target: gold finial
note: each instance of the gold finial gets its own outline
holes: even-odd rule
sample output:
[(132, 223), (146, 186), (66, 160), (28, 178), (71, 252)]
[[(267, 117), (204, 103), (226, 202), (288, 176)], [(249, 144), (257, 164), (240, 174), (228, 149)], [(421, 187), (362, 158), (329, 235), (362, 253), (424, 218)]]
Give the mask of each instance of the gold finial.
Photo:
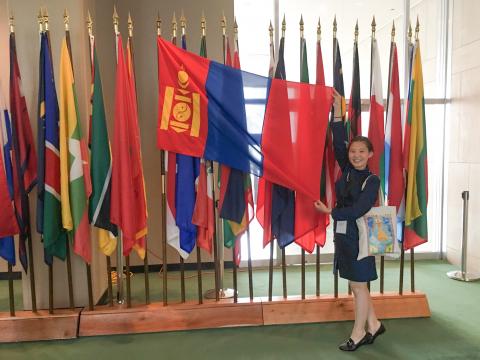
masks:
[(301, 18), (299, 23), (300, 27), (300, 37), (303, 38), (304, 36), (304, 27), (303, 14), (301, 14)]
[(182, 10), (180, 20), (180, 28), (181, 26), (182, 35), (185, 35), (186, 31), (186, 19), (184, 15), (183, 8)]
[(159, 12), (157, 12), (156, 26), (157, 30), (157, 36), (161, 36), (161, 20)]
[(90, 13), (88, 9), (87, 20), (87, 25), (88, 33), (90, 37), (93, 36), (93, 22)]
[(318, 19), (317, 30), (317, 41), (320, 41), (321, 39), (321, 27), (320, 18)]
[(48, 31), (48, 17), (49, 19), (47, 8), (45, 8), (47, 7), (43, 8), (43, 13), (42, 20), (44, 31)]
[(42, 8), (40, 8), (39, 11), (37, 18), (37, 19), (39, 26), (39, 32), (42, 33), (43, 31), (43, 17)]
[(393, 20), (391, 35), (391, 42), (394, 42), (395, 34), (395, 24)]
[(283, 18), (282, 25), (282, 37), (285, 37), (286, 26), (285, 13)]
[(201, 27), (202, 37), (206, 35), (206, 18), (204, 12), (202, 11), (201, 23)]
[(128, 31), (128, 35), (130, 38), (133, 37), (133, 23), (130, 12), (128, 14), (127, 27)]
[(418, 41), (418, 36), (420, 27), (419, 20), (418, 16), (417, 15), (417, 20), (415, 30), (415, 40)]
[(270, 42), (273, 42), (273, 33), (274, 29), (271, 21), (270, 20), (269, 28), (269, 32)]
[(65, 31), (69, 31), (69, 15), (67, 10), (65, 7), (64, 12), (64, 16), (63, 14), (64, 21)]
[(376, 24), (375, 20), (375, 16), (373, 16), (373, 19), (371, 24), (372, 30), (372, 36), (373, 40), (375, 38)]
[(177, 22), (175, 12), (173, 13), (172, 24), (172, 36), (174, 39), (177, 35)]
[(412, 35), (412, 27), (410, 22), (409, 26), (408, 35), (408, 39), (409, 43), (411, 43)]
[(354, 33), (355, 37), (354, 39), (355, 43), (358, 43), (359, 28), (358, 25), (358, 19), (357, 19), (355, 27), (355, 29)]
[(115, 34), (118, 35), (119, 33), (119, 28), (118, 30), (119, 22), (119, 17), (116, 8), (115, 4), (114, 6), (113, 21), (113, 22)]
[(14, 33), (14, 17), (12, 13), (9, 18), (9, 25), (10, 33)]
[(222, 33), (225, 37), (226, 34), (226, 26), (227, 26), (225, 14), (222, 11), (222, 17), (220, 23), (221, 23)]
[(335, 13), (333, 24), (333, 37), (336, 38), (337, 30), (337, 24), (336, 15)]

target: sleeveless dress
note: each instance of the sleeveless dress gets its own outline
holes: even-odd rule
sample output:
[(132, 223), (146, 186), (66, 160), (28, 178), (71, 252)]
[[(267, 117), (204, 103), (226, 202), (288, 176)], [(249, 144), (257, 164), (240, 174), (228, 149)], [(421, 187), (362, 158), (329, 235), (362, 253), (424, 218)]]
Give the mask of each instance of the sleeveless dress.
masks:
[[(380, 184), (379, 178), (375, 175), (368, 177), (372, 174), (369, 169), (357, 170), (349, 163), (346, 142), (346, 131), (342, 122), (333, 122), (332, 126), (335, 157), (342, 171), (342, 175), (335, 185), (337, 203), (331, 214), (334, 221), (334, 243), (335, 247), (334, 262), (334, 272), (339, 271), (340, 277), (357, 282), (367, 282), (377, 279), (375, 256), (369, 256), (358, 261), (359, 241), (358, 229), (355, 220), (369, 211), (376, 201)], [(363, 189), (361, 185), (367, 180)]]

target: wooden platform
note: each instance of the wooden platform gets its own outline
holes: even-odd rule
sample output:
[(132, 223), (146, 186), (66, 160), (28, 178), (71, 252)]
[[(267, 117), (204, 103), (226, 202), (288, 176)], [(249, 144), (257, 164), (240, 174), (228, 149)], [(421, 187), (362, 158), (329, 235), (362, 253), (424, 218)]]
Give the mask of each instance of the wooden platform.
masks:
[(81, 309), (73, 311), (69, 310), (60, 310), (55, 310), (54, 314), (49, 314), (47, 310), (40, 310), (35, 313), (28, 311), (17, 311), (15, 317), (11, 317), (9, 313), (0, 313), (0, 343), (45, 340), (68, 339), (76, 338), (78, 329), (79, 319)]
[[(0, 313), (0, 342), (6, 342), (72, 338), (86, 336), (140, 333), (228, 327), (342, 321), (354, 320), (354, 305), (352, 296), (344, 295), (335, 298), (331, 295), (325, 295), (320, 297), (310, 296), (303, 300), (299, 296), (285, 298), (276, 297), (269, 303), (267, 298), (256, 298), (252, 301), (242, 298), (235, 304), (232, 299), (217, 301), (207, 300), (201, 305), (195, 302), (179, 304), (169, 304), (165, 307), (161, 302), (148, 305), (137, 305), (129, 309), (125, 305), (110, 307), (106, 306), (96, 307), (94, 311), (83, 310), (74, 312), (59, 310), (52, 316), (43, 310), (35, 314), (28, 312), (17, 312), (17, 317), (11, 317), (5, 313)], [(431, 315), (426, 295), (420, 292), (399, 294), (395, 293), (371, 293), (375, 309), (380, 319), (427, 317)]]

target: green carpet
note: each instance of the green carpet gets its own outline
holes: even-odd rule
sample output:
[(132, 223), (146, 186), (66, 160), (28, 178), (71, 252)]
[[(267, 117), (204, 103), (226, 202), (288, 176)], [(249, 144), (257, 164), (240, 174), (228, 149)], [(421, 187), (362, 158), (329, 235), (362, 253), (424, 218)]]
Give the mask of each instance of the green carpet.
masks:
[[(21, 343), (0, 345), (0, 359), (113, 359), (337, 359), (480, 359), (480, 283), (462, 283), (448, 279), (444, 273), (455, 268), (443, 261), (417, 261), (416, 266), (416, 286), (418, 290), (427, 293), (432, 313), (432, 318), (417, 319), (385, 320), (386, 334), (378, 338), (374, 345), (364, 346), (354, 353), (343, 353), (337, 349), (337, 345), (348, 336), (352, 326), (352, 322), (231, 328), (134, 335), (95, 337), (63, 341)], [(268, 271), (257, 269), (254, 273), (255, 296), (265, 296), (268, 288)], [(385, 290), (396, 290), (398, 285), (398, 262), (387, 262)], [(291, 294), (298, 293), (300, 286), (300, 268), (291, 266), (288, 270), (288, 289)], [(322, 293), (332, 292), (333, 282), (329, 266), (323, 266), (322, 270), (321, 287)], [(142, 275), (135, 274), (133, 282), (133, 296), (135, 303), (144, 301)], [(158, 301), (161, 297), (162, 284), (158, 274), (150, 274), (152, 301)], [(169, 278), (169, 300), (178, 299), (180, 290), (177, 273), (170, 273)], [(195, 272), (188, 272), (187, 289), (187, 299), (195, 299), (197, 295)], [(0, 281), (0, 305), (4, 311), (8, 309), (7, 281)], [(239, 274), (239, 296), (248, 296), (248, 279), (246, 271)], [(313, 294), (315, 284), (314, 269), (309, 267), (307, 274), (307, 293)], [(281, 272), (277, 269), (274, 280), (275, 294), (281, 295)], [(205, 274), (203, 290), (213, 287), (213, 276)], [(226, 272), (225, 279), (226, 286), (231, 286), (231, 274)], [(346, 292), (346, 281), (340, 281), (340, 292)], [(405, 271), (406, 289), (409, 290), (409, 272)], [(378, 288), (378, 281), (372, 285), (373, 292)], [(17, 284), (16, 296), (21, 294)]]

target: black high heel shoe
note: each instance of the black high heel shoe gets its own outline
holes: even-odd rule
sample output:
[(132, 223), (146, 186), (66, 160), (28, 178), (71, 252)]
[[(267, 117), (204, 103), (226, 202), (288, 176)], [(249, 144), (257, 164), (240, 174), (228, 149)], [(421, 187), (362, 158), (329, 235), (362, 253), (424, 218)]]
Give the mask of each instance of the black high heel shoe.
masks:
[(386, 329), (383, 324), (384, 323), (380, 323), (380, 327), (379, 328), (374, 334), (369, 334), (371, 335), (368, 344), (373, 344), (373, 343), (376, 338), (377, 337), (382, 334), (385, 333)]
[(361, 346), (369, 343), (370, 339), (372, 336), (371, 334), (367, 332), (363, 338), (357, 343), (356, 343), (350, 338), (339, 346), (339, 349), (343, 351), (354, 351), (358, 349)]

